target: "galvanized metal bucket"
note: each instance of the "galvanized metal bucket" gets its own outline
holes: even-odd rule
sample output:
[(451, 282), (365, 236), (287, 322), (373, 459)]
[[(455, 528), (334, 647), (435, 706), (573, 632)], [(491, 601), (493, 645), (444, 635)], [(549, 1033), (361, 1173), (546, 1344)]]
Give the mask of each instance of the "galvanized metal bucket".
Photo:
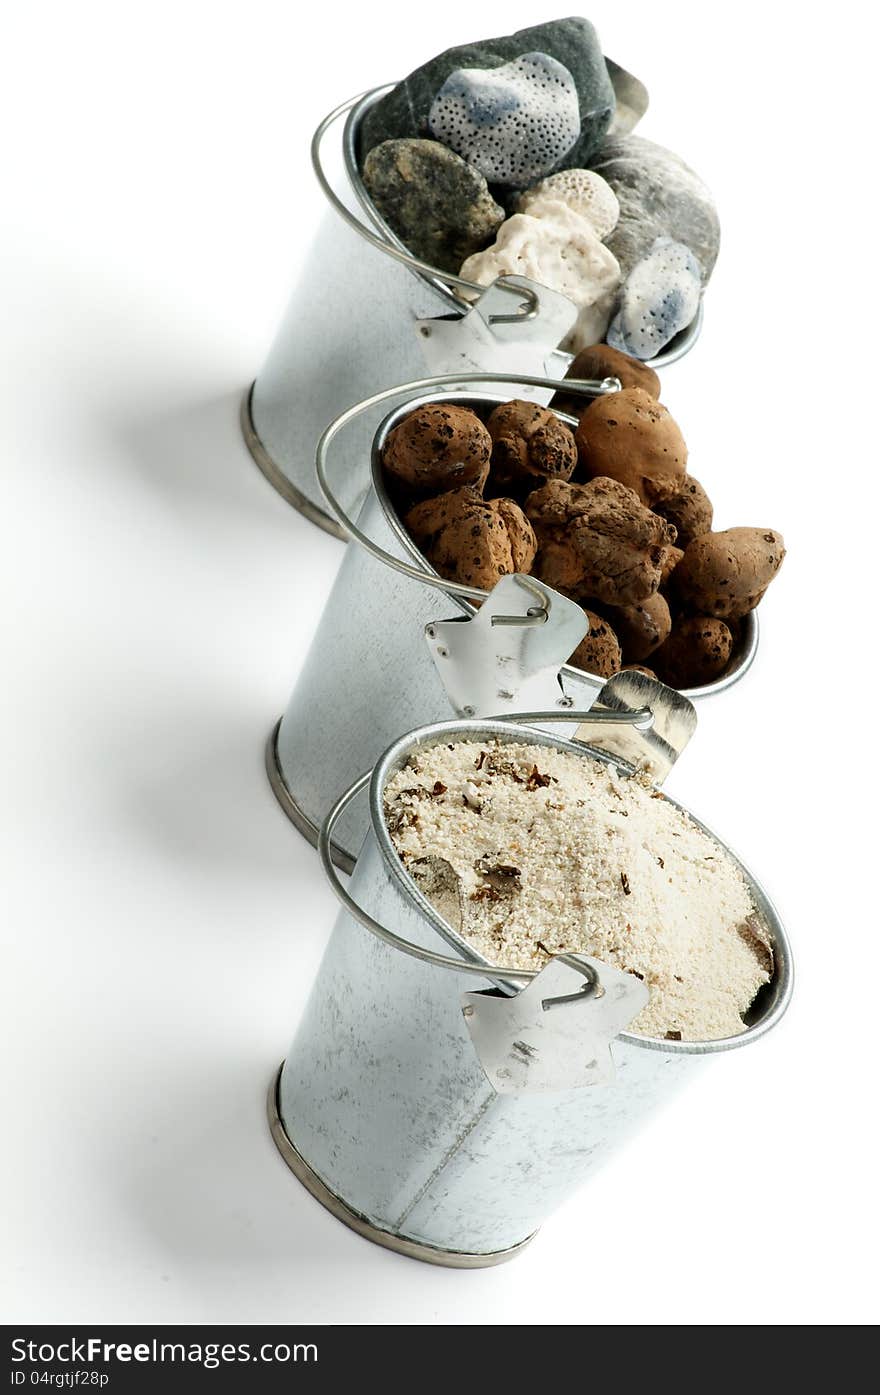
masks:
[[(435, 378), (388, 389), (369, 400), (369, 411), (399, 393), (408, 399), (384, 417), (370, 445), (372, 485), (355, 526), (328, 483), (328, 453), (342, 429), (356, 420), (360, 407), (351, 408), (325, 430), (318, 447), (318, 475), (329, 512), (360, 545), (346, 552), (307, 657), (283, 717), (270, 736), (266, 753), (267, 770), (275, 795), (297, 828), (312, 842), (336, 794), (376, 759), (399, 733), (450, 716), (450, 703), (425, 641), (425, 628), (440, 619), (475, 614), (468, 598), (484, 600), (486, 593), (441, 579), (407, 535), (384, 486), (381, 462), (385, 439), (399, 420), (427, 399), (424, 388), (449, 381)], [(758, 621), (754, 613), (747, 618), (732, 664), (721, 680), (686, 692), (688, 699), (704, 699), (729, 687), (746, 674), (758, 645)], [(351, 871), (368, 826), (364, 809), (354, 806), (341, 818), (334, 845), (339, 866)], [(571, 704), (585, 710), (595, 702), (604, 679), (566, 665), (562, 669), (563, 688)], [(465, 406), (489, 407), (508, 399), (485, 391), (455, 392), (449, 400)], [(609, 389), (607, 382), (575, 385), (575, 391), (593, 395)]]
[[(542, 1222), (638, 1125), (712, 1055), (749, 1045), (777, 1025), (792, 991), (791, 952), (783, 926), (765, 891), (724, 843), (718, 843), (742, 869), (773, 946), (773, 980), (759, 993), (742, 1035), (714, 1041), (689, 1042), (650, 1038), (621, 1031), (610, 1045), (617, 1078), (611, 1084), (554, 1087), (555, 1076), (570, 1083), (572, 1050), (557, 1067), (549, 1035), (549, 1071), (536, 1091), (525, 1068), (507, 1089), (468, 1027), (467, 1016), (482, 999), (461, 989), (498, 990), (510, 997), (534, 974), (485, 962), (437, 914), (413, 883), (395, 851), (383, 815), (383, 792), (389, 779), (419, 747), (458, 740), (526, 742), (609, 760), (625, 771), (627, 762), (595, 745), (596, 726), (586, 746), (509, 722), (458, 721), (428, 726), (399, 739), (335, 805), (322, 831), (321, 858), (346, 909), (339, 915), (298, 1031), (268, 1100), (274, 1140), (293, 1172), (332, 1213), (365, 1237), (412, 1257), (458, 1268), (491, 1265), (518, 1253)], [(369, 782), (370, 830), (347, 891), (333, 874), (331, 847), (335, 822)], [(602, 988), (611, 966), (567, 955)], [(566, 1030), (578, 1036), (590, 1020), (567, 1017)], [(560, 1013), (583, 1013), (586, 1007), (567, 999)], [(615, 714), (636, 724), (642, 713)], [(535, 1055), (527, 1040), (523, 1060)]]
[[(358, 133), (365, 114), (395, 85), (391, 84), (342, 103), (319, 124), (312, 141), (312, 164), (333, 212), (326, 216), (262, 371), (244, 396), (241, 428), (254, 460), (276, 489), (312, 521), (339, 537), (346, 536), (325, 507), (314, 480), (312, 447), (323, 427), (344, 407), (387, 386), (442, 367), (431, 354), (431, 323), (458, 322), (469, 366), (489, 370), (503, 367), (519, 340), (524, 356), (518, 366), (562, 378), (572, 358), (558, 350), (547, 305), (563, 298), (521, 278), (502, 278), (495, 284), (507, 293), (511, 313), (490, 315), (492, 321), (504, 322), (498, 361), (468, 338), (468, 304), (461, 295), (484, 296), (485, 288), (428, 265), (412, 255), (379, 215), (360, 177), (357, 153)], [(343, 446), (337, 492), (349, 511), (355, 511), (368, 486), (368, 444), (378, 418), (363, 417)], [(350, 202), (338, 195), (324, 165), (324, 136), (342, 116), (346, 116), (339, 160), (341, 181)], [(657, 369), (687, 354), (700, 333), (702, 308), (692, 323), (650, 362)], [(630, 76), (613, 64), (614, 74), (632, 83)]]

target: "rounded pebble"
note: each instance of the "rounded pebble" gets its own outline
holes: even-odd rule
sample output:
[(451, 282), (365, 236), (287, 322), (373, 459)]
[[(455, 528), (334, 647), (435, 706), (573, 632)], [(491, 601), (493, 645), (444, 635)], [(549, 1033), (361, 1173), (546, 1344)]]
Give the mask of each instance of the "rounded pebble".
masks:
[(504, 219), (504, 210), (493, 200), (483, 174), (439, 142), (420, 139), (389, 140), (371, 149), (364, 163), (363, 180), (372, 201), (389, 226), (416, 256), (443, 270), (457, 272), (462, 260), (489, 242)]

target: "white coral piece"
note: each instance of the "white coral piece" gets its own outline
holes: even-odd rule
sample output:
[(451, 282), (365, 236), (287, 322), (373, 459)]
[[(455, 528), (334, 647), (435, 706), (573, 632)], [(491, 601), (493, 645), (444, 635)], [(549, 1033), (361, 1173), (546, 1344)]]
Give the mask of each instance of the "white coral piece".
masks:
[(493, 245), (467, 258), (461, 269), (461, 276), (487, 287), (500, 276), (514, 274), (526, 277), (566, 296), (579, 309), (578, 319), (564, 346), (573, 353), (602, 341), (610, 320), (621, 278), (618, 261), (597, 236), (589, 222), (565, 203), (546, 200), (540, 218), (520, 213), (512, 215), (500, 226)]
[(578, 139), (581, 125), (578, 94), (574, 80), (567, 67), (547, 54), (532, 51), (494, 69), (459, 69), (450, 74), (435, 97), (428, 117), (431, 133), (439, 140), (481, 171), (490, 182), (520, 186), (540, 178), (556, 167)]
[(599, 239), (604, 241), (616, 227), (620, 212), (618, 200), (610, 184), (595, 171), (583, 169), (569, 169), (552, 174), (521, 194), (516, 210), (539, 218), (544, 212), (548, 201), (563, 202), (590, 223)]

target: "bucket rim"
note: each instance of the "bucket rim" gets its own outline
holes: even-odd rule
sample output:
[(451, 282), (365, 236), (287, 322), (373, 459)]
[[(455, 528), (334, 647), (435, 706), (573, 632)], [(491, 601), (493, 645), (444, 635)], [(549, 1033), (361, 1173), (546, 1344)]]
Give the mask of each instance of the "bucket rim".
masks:
[[(617, 767), (632, 773), (633, 767), (619, 757), (582, 743), (508, 720), (478, 719), (456, 719), (424, 725), (407, 733), (390, 745), (374, 766), (368, 792), (371, 825), (387, 871), (399, 889), (449, 945), (467, 961), (491, 968), (491, 964), (442, 919), (405, 869), (391, 839), (384, 816), (383, 795), (389, 779), (402, 768), (413, 751), (450, 740), (496, 740), (504, 744), (541, 745)], [(781, 917), (766, 890), (735, 850), (685, 805), (665, 792), (664, 796), (706, 834), (741, 871), (773, 945), (773, 973), (769, 983), (758, 992), (759, 1016), (736, 1036), (704, 1041), (677, 1041), (624, 1032), (614, 1039), (639, 1048), (677, 1055), (712, 1055), (738, 1049), (765, 1035), (783, 1018), (792, 997), (794, 974), (791, 945)]]
[[(406, 399), (388, 412), (376, 428), (371, 445), (371, 467), (372, 485), (386, 521), (395, 538), (404, 548), (409, 560), (421, 566), (431, 575), (439, 577), (439, 572), (420, 550), (405, 528), (387, 488), (382, 465), (382, 455), (388, 435), (395, 426), (414, 410), (441, 400), (444, 404), (470, 406), (497, 406), (512, 400), (509, 396), (475, 390), (467, 391), (450, 390), (442, 393), (427, 393)], [(679, 690), (684, 696), (693, 701), (713, 696), (730, 688), (742, 679), (751, 667), (756, 656), (760, 634), (757, 612), (753, 609), (743, 619), (740, 639), (730, 666), (719, 678), (708, 684)], [(585, 681), (599, 691), (607, 679), (566, 663), (561, 668), (562, 676)], [(471, 616), (476, 614), (476, 606), (452, 592), (444, 592), (464, 613)], [(577, 419), (555, 408), (549, 407), (559, 419), (573, 428), (577, 426)]]
[[(345, 173), (360, 208), (378, 233), (399, 251), (413, 255), (385, 220), (374, 204), (361, 176), (358, 157), (358, 145), (361, 123), (368, 112), (396, 87), (398, 83), (390, 83), (368, 90), (353, 100), (343, 128), (342, 141)], [(648, 368), (658, 369), (666, 367), (686, 356), (694, 346), (702, 331), (704, 312), (703, 288), (702, 287), (696, 315), (654, 358), (642, 361)], [(467, 302), (458, 297), (444, 279), (447, 274), (437, 267), (435, 276), (430, 277), (409, 267), (411, 273), (443, 298), (450, 309), (460, 314), (468, 308)], [(556, 352), (564, 355), (570, 363), (574, 356), (556, 348)]]

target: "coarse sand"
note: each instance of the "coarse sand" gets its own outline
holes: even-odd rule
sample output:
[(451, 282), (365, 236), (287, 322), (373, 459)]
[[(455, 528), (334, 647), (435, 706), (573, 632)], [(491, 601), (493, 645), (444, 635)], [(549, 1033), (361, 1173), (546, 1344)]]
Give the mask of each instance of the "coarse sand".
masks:
[(389, 781), (383, 798), (392, 841), (410, 874), (444, 919), (491, 963), (540, 969), (554, 952), (580, 951), (642, 977), (651, 999), (628, 1030), (650, 1037), (711, 1041), (743, 1032), (743, 1015), (772, 971), (771, 944), (742, 872), (717, 843), (643, 778), (626, 775), (600, 760), (538, 745), (466, 741), (420, 748)]

